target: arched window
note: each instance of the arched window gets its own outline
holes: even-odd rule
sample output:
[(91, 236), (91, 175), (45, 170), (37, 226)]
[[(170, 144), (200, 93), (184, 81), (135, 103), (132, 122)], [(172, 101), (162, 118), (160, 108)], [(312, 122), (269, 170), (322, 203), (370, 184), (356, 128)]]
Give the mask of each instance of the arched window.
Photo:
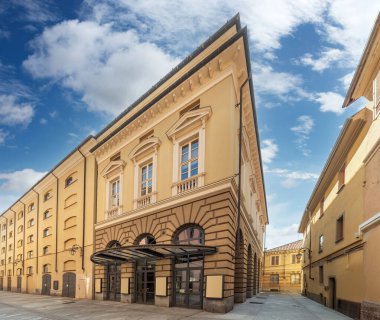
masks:
[(145, 234), (141, 235), (136, 239), (135, 244), (139, 245), (143, 245), (156, 244), (156, 242), (155, 237), (150, 234)]
[(65, 186), (67, 187), (71, 185), (74, 181), (73, 177), (71, 176), (69, 176), (65, 181)]
[(174, 239), (174, 244), (180, 244), (199, 245), (199, 244), (203, 245), (205, 241), (204, 240), (204, 231), (199, 226), (191, 225), (179, 229), (175, 234)]
[(109, 249), (113, 248), (117, 248), (121, 247), (121, 245), (117, 240), (113, 240), (111, 241), (107, 244), (107, 248)]

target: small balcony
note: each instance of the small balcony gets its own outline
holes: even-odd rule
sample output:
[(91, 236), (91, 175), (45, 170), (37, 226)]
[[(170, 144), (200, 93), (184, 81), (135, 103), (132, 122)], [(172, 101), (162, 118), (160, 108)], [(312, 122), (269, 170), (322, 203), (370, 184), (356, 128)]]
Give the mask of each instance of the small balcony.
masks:
[(199, 175), (197, 175), (181, 181), (176, 184), (177, 191), (177, 195), (178, 194), (194, 189), (198, 187), (199, 183)]
[(106, 219), (110, 219), (117, 216), (122, 214), (123, 210), (122, 212), (122, 206), (115, 206), (110, 209), (106, 210), (106, 216), (105, 214)]
[(137, 204), (137, 208), (141, 208), (146, 206), (152, 203), (153, 201), (153, 194), (151, 193), (148, 194), (140, 197), (136, 200)]

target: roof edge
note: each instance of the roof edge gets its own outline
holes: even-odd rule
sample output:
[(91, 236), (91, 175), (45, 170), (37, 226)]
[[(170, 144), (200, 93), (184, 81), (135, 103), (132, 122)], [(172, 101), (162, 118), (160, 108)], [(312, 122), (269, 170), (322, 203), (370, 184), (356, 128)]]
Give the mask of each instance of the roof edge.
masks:
[(89, 135), (74, 149), (69, 153), (48, 172), (41, 178), (35, 183), (24, 193), (14, 202), (13, 202), (11, 206), (10, 206), (0, 214), (0, 218), (14, 206), (25, 196), (47, 177), (62, 164), (90, 140), (94, 138), (94, 136), (93, 135)]
[(351, 97), (355, 88), (357, 85), (360, 76), (367, 61), (371, 48), (372, 48), (375, 36), (378, 31), (380, 27), (380, 12), (379, 12), (376, 20), (373, 27), (369, 38), (363, 51), (361, 58), (354, 74), (354, 76), (351, 82), (343, 103), (342, 108), (346, 108), (347, 107), (352, 103), (358, 99), (352, 99)]
[[(207, 48), (211, 45), (219, 38), (228, 30), (235, 25), (238, 33), (242, 30), (240, 19), (240, 13), (237, 13), (204, 42), (200, 45), (191, 53), (186, 57), (174, 68), (147, 91), (128, 107), (123, 111), (94, 137), (97, 139), (108, 130), (115, 124), (131, 111), (138, 106), (141, 102), (152, 94), (156, 90), (193, 60)], [(109, 134), (104, 138), (95, 146), (91, 150), (92, 153), (94, 151), (99, 147), (111, 137), (115, 131), (123, 125), (122, 124), (116, 128)], [(150, 105), (149, 101), (147, 105)]]

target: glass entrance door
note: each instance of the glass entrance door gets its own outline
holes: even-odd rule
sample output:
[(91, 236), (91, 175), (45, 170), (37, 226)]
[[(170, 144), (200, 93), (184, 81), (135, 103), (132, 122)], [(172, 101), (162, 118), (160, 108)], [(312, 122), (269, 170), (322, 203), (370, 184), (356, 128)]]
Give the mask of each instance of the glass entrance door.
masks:
[(203, 271), (202, 260), (197, 262), (185, 263), (176, 264), (175, 275), (175, 305), (180, 307), (195, 308), (202, 308), (203, 288)]
[(120, 292), (121, 280), (121, 274), (120, 265), (118, 264), (114, 264), (112, 265), (108, 265), (107, 272), (107, 300), (120, 301), (121, 296)]
[(155, 298), (155, 265), (146, 261), (141, 261), (136, 264), (136, 302), (143, 304), (154, 304)]

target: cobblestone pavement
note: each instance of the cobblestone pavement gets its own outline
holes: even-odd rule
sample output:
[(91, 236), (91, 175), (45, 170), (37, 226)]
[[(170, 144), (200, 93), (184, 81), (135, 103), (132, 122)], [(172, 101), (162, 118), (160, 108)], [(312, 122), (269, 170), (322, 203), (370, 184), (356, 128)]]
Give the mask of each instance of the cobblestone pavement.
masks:
[(291, 294), (280, 294), (264, 293), (248, 300), (244, 303), (235, 305), (234, 310), (226, 314), (214, 314), (196, 310), (177, 308), (167, 308), (135, 304), (129, 305), (117, 302), (103, 301), (78, 300), (56, 297), (23, 294), (0, 291), (0, 319), (19, 320), (51, 320), (74, 319), (89, 319), (94, 320), (98, 319), (115, 320), (123, 319), (134, 320), (146, 319), (169, 320), (185, 319), (202, 320), (271, 320), (338, 320), (351, 319), (299, 295)]

